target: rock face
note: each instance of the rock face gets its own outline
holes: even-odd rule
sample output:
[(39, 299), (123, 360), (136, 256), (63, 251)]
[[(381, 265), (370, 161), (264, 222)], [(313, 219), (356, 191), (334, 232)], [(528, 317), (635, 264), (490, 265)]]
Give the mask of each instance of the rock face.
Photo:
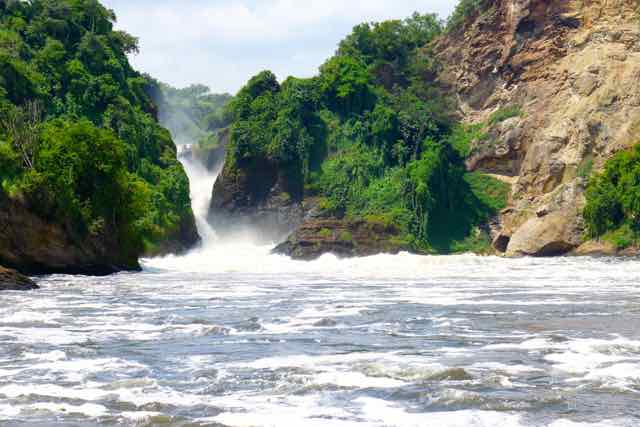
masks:
[(434, 48), (446, 69), (439, 79), (457, 98), (461, 114), (468, 123), (488, 122), (492, 114), (505, 108), (517, 108), (520, 113), (491, 127), (489, 137), (475, 143), (467, 165), (469, 169), (504, 176), (512, 181), (512, 198), (509, 208), (503, 211), (494, 232), (495, 248), (509, 255), (549, 256), (568, 253), (583, 244), (583, 223), (581, 218), (586, 180), (593, 169), (597, 170), (616, 152), (637, 142), (640, 122), (640, 26), (637, 21), (636, 0), (493, 0), (488, 11), (479, 15), (465, 27), (439, 41)]
[(0, 191), (0, 264), (17, 270), (26, 274), (68, 273), (73, 274), (104, 275), (124, 270), (140, 270), (136, 254), (123, 253), (118, 242), (108, 235), (101, 238), (82, 239), (74, 236), (65, 226), (42, 218), (26, 207), (22, 202), (7, 198)]
[[(463, 26), (439, 39), (432, 47), (444, 68), (437, 81), (457, 100), (460, 115), (466, 123), (486, 123), (486, 136), (474, 142), (467, 163), (468, 170), (490, 174), (512, 186), (509, 205), (490, 225), (495, 251), (510, 256), (551, 256), (585, 252), (582, 212), (585, 202), (585, 190), (590, 174), (601, 169), (606, 161), (620, 150), (628, 148), (639, 140), (640, 122), (640, 33), (637, 0), (486, 0), (484, 9)], [(361, 225), (334, 220), (310, 218), (299, 190), (287, 188), (287, 178), (273, 164), (254, 164), (241, 170), (226, 167), (214, 188), (210, 220), (215, 228), (224, 232), (248, 226), (265, 231), (269, 240), (299, 226), (295, 233), (276, 250), (302, 259), (310, 259), (328, 251), (343, 256), (365, 255), (398, 248), (377, 244), (373, 233), (366, 233)], [(393, 241), (393, 233), (380, 230), (382, 241)], [(339, 238), (342, 232), (352, 233), (353, 243)]]
[(30, 279), (14, 270), (3, 268), (5, 267), (0, 266), (0, 291), (22, 291), (39, 289), (39, 287)]
[(147, 257), (151, 257), (171, 255), (178, 255), (183, 254), (194, 248), (196, 246), (201, 242), (201, 238), (198, 232), (194, 214), (184, 217), (178, 226), (179, 227), (160, 244), (151, 251), (146, 252), (143, 256)]
[(316, 219), (307, 221), (301, 226), (283, 243), (276, 247), (274, 253), (283, 254), (301, 260), (313, 260), (328, 252), (341, 257), (369, 256), (381, 253), (387, 253), (396, 254), (402, 251), (409, 251), (409, 246), (400, 240), (399, 231), (395, 226), (376, 222), (339, 220), (335, 219)]
[(214, 186), (208, 221), (222, 238), (240, 234), (248, 233), (258, 241), (271, 242), (282, 239), (303, 221), (308, 208), (302, 200), (302, 189), (290, 184), (297, 181), (288, 177), (285, 171), (266, 161), (257, 161), (239, 168), (226, 163)]

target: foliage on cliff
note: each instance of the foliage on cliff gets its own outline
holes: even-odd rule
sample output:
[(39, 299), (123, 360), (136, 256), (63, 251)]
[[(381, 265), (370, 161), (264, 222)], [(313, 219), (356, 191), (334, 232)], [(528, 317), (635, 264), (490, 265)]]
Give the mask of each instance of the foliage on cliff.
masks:
[(620, 248), (636, 245), (640, 242), (640, 144), (633, 148), (619, 153), (605, 163), (604, 172), (594, 175), (590, 180), (586, 195), (587, 199), (584, 215), (589, 236), (593, 238), (602, 237), (612, 241)]
[(447, 25), (446, 29), (449, 31), (455, 30), (461, 27), (473, 15), (486, 9), (492, 2), (491, 0), (460, 0), (452, 13), (447, 20)]
[(118, 235), (124, 250), (139, 253), (145, 244), (149, 247), (160, 244), (193, 218), (190, 206), (187, 177), (176, 158), (174, 145), (168, 132), (159, 126), (155, 118), (156, 108), (147, 93), (154, 85), (132, 69), (126, 55), (137, 50), (137, 39), (123, 32), (114, 30), (115, 15), (96, 0), (35, 0), (28, 2), (0, 2), (0, 179), (3, 191), (11, 196), (23, 198), (32, 209), (53, 220), (66, 225), (69, 231), (81, 236)]
[(366, 218), (397, 224), (402, 230), (405, 241), (420, 250), (445, 252), (467, 249), (462, 243), (472, 235), (476, 226), (487, 220), (500, 204), (482, 191), (492, 186), (483, 181), (489, 177), (468, 179), (462, 156), (453, 146), (455, 128), (459, 139), (465, 128), (456, 126), (452, 105), (433, 82), (440, 67), (426, 45), (445, 29), (436, 16), (416, 14), (407, 19), (360, 25), (340, 44), (336, 54), (321, 66), (319, 75), (309, 79), (288, 78), (281, 85), (271, 71), (265, 71), (252, 78), (229, 105), (231, 138), (227, 158), (227, 167), (249, 170), (256, 164), (275, 164), (289, 179), (287, 187), (293, 200), (309, 196), (320, 197), (322, 210), (337, 217)]
[(158, 90), (152, 94), (153, 98), (159, 109), (159, 119), (162, 124), (169, 129), (177, 144), (188, 143), (197, 143), (203, 148), (215, 146), (218, 141), (218, 130), (229, 126), (230, 118), (225, 107), (230, 101), (232, 97), (228, 94), (213, 94), (207, 86), (199, 84), (192, 85), (181, 89), (175, 88), (163, 83), (157, 83)]

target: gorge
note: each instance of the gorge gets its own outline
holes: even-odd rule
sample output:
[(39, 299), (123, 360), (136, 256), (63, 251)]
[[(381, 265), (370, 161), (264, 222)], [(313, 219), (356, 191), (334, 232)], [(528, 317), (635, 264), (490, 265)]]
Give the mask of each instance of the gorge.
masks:
[[(93, 0), (0, 1), (0, 426), (258, 427), (634, 427), (640, 424), (640, 260), (640, 140), (640, 24), (635, 0), (461, 0), (446, 23), (431, 13), (355, 26), (313, 77), (284, 79), (267, 70), (256, 74), (234, 95), (216, 94), (200, 83), (178, 89), (134, 70), (128, 59), (139, 49), (137, 39), (117, 28), (114, 13)], [(162, 16), (155, 5), (133, 3), (149, 22)], [(194, 7), (187, 1), (162, 3), (177, 8)], [(308, 1), (322, 11), (329, 3)]]

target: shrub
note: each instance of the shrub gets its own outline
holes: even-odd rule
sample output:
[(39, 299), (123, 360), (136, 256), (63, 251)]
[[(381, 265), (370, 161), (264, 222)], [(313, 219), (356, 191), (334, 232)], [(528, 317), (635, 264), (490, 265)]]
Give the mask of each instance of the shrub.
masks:
[(595, 175), (590, 179), (586, 194), (587, 203), (583, 212), (587, 227), (587, 233), (591, 238), (599, 237), (608, 232), (614, 231), (624, 226), (637, 234), (640, 227), (640, 144), (631, 149), (618, 153), (606, 163), (603, 172)]

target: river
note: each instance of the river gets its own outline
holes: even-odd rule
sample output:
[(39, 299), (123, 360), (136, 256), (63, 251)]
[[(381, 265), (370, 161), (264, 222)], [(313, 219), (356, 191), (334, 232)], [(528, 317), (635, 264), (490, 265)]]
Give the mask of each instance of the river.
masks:
[(493, 427), (599, 427), (640, 426), (640, 261), (605, 259), (507, 259), (470, 256), (423, 257), (406, 254), (345, 260), (327, 256), (308, 264), (269, 254), (269, 248), (245, 243), (220, 243), (203, 219), (214, 177), (188, 164), (199, 228), (206, 244), (186, 256), (143, 261), (143, 273), (123, 273), (104, 278), (49, 276), (38, 282), (44, 289), (31, 293), (4, 293), (0, 298), (0, 426), (189, 426), (364, 427), (374, 426)]

